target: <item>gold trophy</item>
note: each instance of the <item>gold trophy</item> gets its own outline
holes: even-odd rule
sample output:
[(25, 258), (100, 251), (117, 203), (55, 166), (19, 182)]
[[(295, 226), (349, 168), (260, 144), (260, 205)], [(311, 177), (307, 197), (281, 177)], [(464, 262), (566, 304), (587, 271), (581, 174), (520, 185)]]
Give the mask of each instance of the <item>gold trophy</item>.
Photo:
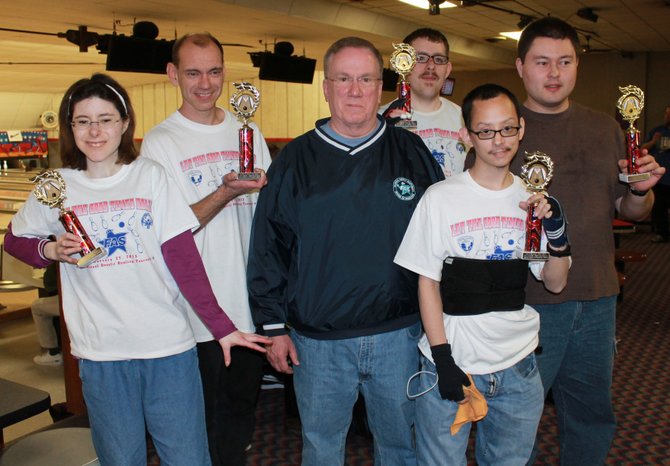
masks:
[(239, 121), (243, 123), (242, 127), (239, 131), (239, 163), (238, 180), (257, 180), (262, 175), (254, 170), (253, 129), (247, 124), (259, 106), (260, 100), (260, 94), (256, 87), (248, 82), (243, 82), (233, 84), (238, 91), (231, 97), (230, 102)]
[(78, 237), (81, 249), (80, 253), (82, 257), (77, 261), (77, 265), (82, 268), (87, 266), (96, 260), (105, 256), (107, 252), (101, 247), (96, 247), (84, 229), (74, 211), (65, 209), (63, 205), (66, 198), (66, 187), (65, 182), (61, 174), (55, 170), (49, 170), (35, 177), (35, 182), (36, 186), (33, 192), (37, 200), (44, 205), (53, 208), (58, 208), (60, 212), (59, 219), (66, 231), (71, 233)]
[[(546, 188), (550, 182), (553, 176), (553, 162), (550, 157), (541, 152), (537, 151), (532, 153), (525, 152), (525, 160), (527, 161), (521, 168), (521, 172), (520, 176), (526, 185), (526, 188), (529, 193), (544, 193), (546, 196)], [(540, 250), (541, 243), (542, 219), (535, 216), (535, 206), (529, 205), (527, 214), (526, 225), (525, 247), (521, 255), (522, 260), (535, 261), (545, 261), (549, 259), (549, 252)]]
[(390, 65), (393, 71), (400, 75), (401, 79), (398, 85), (398, 98), (406, 100), (401, 110), (411, 116), (408, 118), (403, 118), (395, 125), (412, 131), (417, 130), (417, 122), (411, 119), (412, 108), (411, 105), (411, 91), (410, 84), (406, 81), (406, 77), (413, 69), (416, 63), (416, 54), (415, 50), (411, 45), (404, 43), (392, 44), (395, 49), (390, 58)]
[(629, 127), (626, 131), (626, 140), (628, 164), (627, 173), (619, 173), (619, 180), (626, 183), (633, 183), (646, 180), (650, 178), (650, 173), (638, 173), (637, 161), (640, 156), (639, 131), (635, 128), (634, 123), (639, 117), (644, 105), (644, 94), (641, 89), (632, 85), (618, 88), (623, 93), (617, 102), (617, 107), (623, 119), (629, 123)]

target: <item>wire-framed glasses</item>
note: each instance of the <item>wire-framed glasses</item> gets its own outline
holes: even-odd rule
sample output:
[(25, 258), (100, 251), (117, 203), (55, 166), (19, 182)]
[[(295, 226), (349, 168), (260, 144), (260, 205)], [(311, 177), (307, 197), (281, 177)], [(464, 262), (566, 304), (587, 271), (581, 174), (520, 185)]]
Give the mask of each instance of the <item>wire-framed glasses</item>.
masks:
[(340, 88), (348, 88), (353, 85), (354, 80), (363, 88), (372, 88), (376, 86), (382, 79), (370, 76), (359, 76), (355, 77), (346, 75), (341, 75), (333, 78), (327, 77), (326, 79), (334, 83), (335, 87)]
[(87, 130), (92, 127), (93, 124), (98, 124), (99, 129), (104, 130), (108, 130), (113, 128), (117, 123), (121, 121), (120, 119), (108, 118), (101, 118), (97, 121), (93, 121), (89, 119), (85, 118), (77, 118), (70, 123), (74, 130), (82, 131)]

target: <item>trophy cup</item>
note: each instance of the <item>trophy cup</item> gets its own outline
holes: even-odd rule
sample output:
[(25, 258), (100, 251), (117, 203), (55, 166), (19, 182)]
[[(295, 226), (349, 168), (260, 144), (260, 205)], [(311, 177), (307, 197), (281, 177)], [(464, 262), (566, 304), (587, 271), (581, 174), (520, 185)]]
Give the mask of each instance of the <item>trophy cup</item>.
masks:
[[(405, 113), (411, 115), (412, 111), (411, 104), (411, 93), (410, 84), (406, 81), (406, 77), (413, 69), (416, 63), (416, 54), (414, 49), (411, 45), (404, 43), (392, 44), (395, 49), (390, 58), (390, 65), (393, 71), (400, 75), (401, 79), (398, 85), (398, 98), (406, 100), (401, 110)], [(408, 118), (403, 118), (395, 125), (412, 131), (417, 130), (417, 122), (411, 120), (411, 116)]]
[(53, 208), (58, 208), (60, 212), (59, 219), (66, 231), (71, 233), (79, 238), (81, 250), (80, 253), (82, 257), (77, 261), (77, 266), (82, 268), (87, 266), (96, 260), (105, 256), (107, 252), (101, 247), (96, 247), (84, 229), (74, 211), (64, 209), (63, 204), (66, 198), (66, 186), (61, 174), (57, 171), (53, 170), (49, 170), (35, 177), (35, 182), (36, 186), (33, 192), (37, 200), (44, 205)]
[(644, 105), (644, 94), (641, 89), (632, 85), (618, 88), (623, 93), (617, 102), (617, 107), (623, 119), (629, 123), (629, 127), (626, 131), (626, 140), (628, 164), (627, 173), (619, 173), (619, 180), (626, 183), (634, 183), (639, 181), (643, 181), (650, 178), (650, 173), (638, 173), (637, 160), (640, 156), (639, 135), (639, 131), (635, 128), (634, 123), (639, 117)]
[[(521, 168), (521, 177), (525, 184), (528, 192), (533, 193), (542, 193), (546, 194), (546, 188), (553, 176), (553, 161), (544, 153), (537, 151), (532, 153), (525, 152), (525, 160), (527, 161)], [(549, 253), (545, 251), (540, 251), (542, 227), (542, 219), (535, 216), (535, 206), (529, 205), (527, 214), (526, 225), (525, 247), (521, 255), (522, 260), (535, 261), (545, 261), (549, 259)]]
[(253, 130), (248, 124), (250, 119), (258, 108), (260, 97), (259, 91), (250, 82), (234, 83), (237, 92), (231, 97), (230, 102), (235, 112), (237, 117), (243, 124), (239, 131), (239, 163), (238, 180), (256, 180), (260, 178), (260, 173), (254, 171)]

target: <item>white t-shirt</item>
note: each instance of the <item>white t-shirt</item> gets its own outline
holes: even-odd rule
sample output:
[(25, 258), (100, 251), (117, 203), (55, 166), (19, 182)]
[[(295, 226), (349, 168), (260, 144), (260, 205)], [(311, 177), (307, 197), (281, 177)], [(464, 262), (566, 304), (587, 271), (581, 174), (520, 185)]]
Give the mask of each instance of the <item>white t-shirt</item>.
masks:
[[(138, 159), (129, 165), (123, 165), (115, 175), (105, 178), (90, 179), (81, 170), (59, 169), (66, 183), (66, 208), (74, 211), (94, 243), (105, 248), (107, 255), (85, 268), (70, 264), (60, 263), (63, 309), (71, 340), (72, 354), (76, 357), (98, 361), (155, 358), (177, 354), (193, 347), (195, 343), (186, 315), (188, 307), (163, 259), (160, 246), (169, 239), (198, 226), (196, 218), (178, 193), (168, 188), (169, 178), (161, 167), (147, 159)], [(65, 230), (58, 219), (58, 209), (41, 205), (32, 194), (12, 220), (13, 233), (18, 236), (44, 237), (63, 234)]]
[[(239, 129), (243, 126), (229, 111), (225, 110), (225, 120), (217, 125), (204, 125), (191, 121), (176, 111), (146, 135), (141, 148), (142, 156), (159, 162), (175, 180), (177, 188), (189, 205), (194, 204), (213, 192), (222, 184), (222, 177), (233, 170), (239, 170)], [(255, 332), (250, 311), (246, 280), (246, 269), (252, 220), (259, 193), (241, 195), (230, 202), (203, 228), (195, 234), (195, 240), (213, 289), (219, 303), (238, 329), (244, 332)], [(260, 131), (252, 122), (255, 166), (267, 170), (271, 160), (268, 148)], [(189, 316), (196, 339), (200, 342), (212, 340), (213, 336), (201, 321), (195, 312), (191, 310)]]
[[(457, 133), (464, 125), (460, 107), (447, 99), (440, 97), (440, 106), (438, 110), (431, 112), (423, 112), (413, 109), (412, 119), (418, 123), (416, 133), (421, 137), (433, 156), (442, 168), (446, 177), (463, 172), (465, 160), (468, 148)], [(382, 114), (390, 104), (386, 104), (379, 109)]]
[[(515, 258), (516, 250), (524, 248), (526, 212), (519, 208), (519, 202), (530, 197), (518, 176), (510, 187), (497, 191), (489, 190), (476, 183), (467, 171), (430, 186), (419, 202), (395, 258), (394, 262), (410, 270), (439, 282), (442, 277), (443, 262), (448, 256), (484, 260), (506, 260)], [(443, 315), (446, 337), (452, 348), (452, 354), (457, 365), (470, 374), (487, 374), (511, 367), (535, 349), (538, 342), (539, 314), (526, 304), (523, 309), (515, 311), (491, 312), (479, 315), (459, 316)], [(429, 341), (424, 333), (418, 347), (426, 357), (432, 360)], [(542, 263), (530, 263), (536, 265), (538, 275)]]

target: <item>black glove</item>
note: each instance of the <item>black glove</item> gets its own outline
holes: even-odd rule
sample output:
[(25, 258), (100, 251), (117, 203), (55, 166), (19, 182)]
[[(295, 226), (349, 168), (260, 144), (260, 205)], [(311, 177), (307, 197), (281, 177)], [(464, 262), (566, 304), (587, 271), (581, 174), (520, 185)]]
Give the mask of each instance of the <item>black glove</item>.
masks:
[(465, 397), (462, 386), (470, 386), (471, 384), (467, 376), (456, 364), (451, 354), (451, 349), (450, 344), (446, 343), (441, 345), (431, 346), (431, 350), (438, 377), (438, 386), (440, 394), (442, 398), (457, 402), (463, 400)]
[(542, 223), (548, 242), (552, 248), (562, 248), (568, 242), (567, 229), (567, 223), (561, 207), (558, 201), (554, 197), (548, 196), (546, 198), (551, 208), (552, 215), (548, 218), (543, 218)]
[(405, 98), (399, 98), (392, 102), (386, 110), (382, 113), (382, 117), (386, 120), (387, 125), (392, 126), (399, 122), (403, 118), (399, 117), (390, 117), (389, 114), (394, 110), (403, 108), (405, 104), (406, 100)]

